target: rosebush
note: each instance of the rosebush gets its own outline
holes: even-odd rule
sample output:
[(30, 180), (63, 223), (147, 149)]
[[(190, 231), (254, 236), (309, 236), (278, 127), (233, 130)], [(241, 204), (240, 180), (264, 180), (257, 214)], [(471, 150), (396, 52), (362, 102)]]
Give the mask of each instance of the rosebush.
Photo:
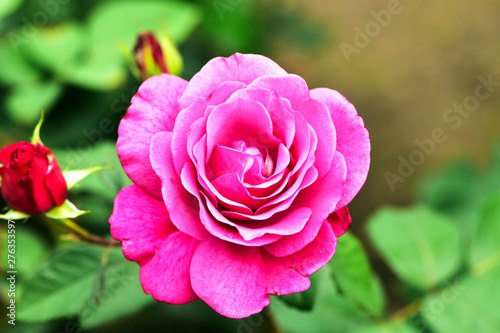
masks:
[(304, 291), (310, 287), (309, 276), (327, 263), (335, 252), (336, 240), (349, 227), (350, 217), (346, 206), (358, 192), (366, 179), (369, 167), (370, 142), (368, 133), (354, 107), (338, 92), (324, 88), (310, 90), (302, 77), (288, 73), (271, 60), (263, 56), (236, 54), (228, 58), (216, 58), (207, 63), (189, 82), (168, 74), (153, 77), (144, 82), (134, 97), (126, 115), (120, 123), (117, 149), (123, 168), (134, 184), (122, 189), (115, 200), (114, 210), (110, 220), (112, 237), (121, 241), (124, 255), (141, 266), (140, 279), (144, 291), (160, 301), (178, 304), (201, 299), (222, 315), (238, 319), (259, 312), (270, 303), (269, 295), (280, 295)]

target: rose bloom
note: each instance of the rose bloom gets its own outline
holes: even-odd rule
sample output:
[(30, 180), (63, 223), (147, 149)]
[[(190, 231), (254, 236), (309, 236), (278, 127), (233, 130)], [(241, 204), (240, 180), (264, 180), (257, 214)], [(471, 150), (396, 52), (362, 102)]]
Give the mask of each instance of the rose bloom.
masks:
[(0, 162), (1, 192), (3, 197), (9, 206), (14, 210), (29, 214), (36, 214), (45, 212), (56, 206), (61, 206), (67, 197), (67, 185), (57, 161), (54, 155), (48, 148), (41, 144), (33, 144), (29, 142), (18, 142), (3, 148), (0, 152)]
[(334, 254), (338, 238), (349, 227), (350, 217), (346, 206), (357, 193), (365, 181), (369, 167), (370, 142), (368, 133), (354, 107), (338, 92), (323, 88), (310, 90), (303, 79), (288, 73), (265, 56), (236, 54), (228, 58), (216, 58), (207, 63), (190, 81), (166, 74), (153, 77), (144, 82), (134, 97), (126, 115), (120, 124), (117, 150), (124, 169), (134, 184), (121, 190), (116, 199), (110, 222), (112, 237), (121, 241), (124, 255), (141, 266), (140, 279), (144, 292), (161, 301), (178, 304), (201, 299), (223, 316), (241, 318), (259, 312), (270, 303), (269, 296), (301, 292), (310, 287), (309, 276), (327, 263)]

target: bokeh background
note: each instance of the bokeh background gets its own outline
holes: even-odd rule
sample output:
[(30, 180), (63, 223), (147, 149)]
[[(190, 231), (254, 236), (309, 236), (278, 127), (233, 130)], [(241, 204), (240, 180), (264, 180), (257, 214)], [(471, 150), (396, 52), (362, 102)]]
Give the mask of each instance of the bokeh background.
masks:
[[(166, 23), (184, 59), (184, 78), (188, 79), (214, 56), (228, 56), (236, 52), (263, 54), (273, 59), (289, 72), (302, 76), (311, 88), (328, 87), (339, 91), (355, 105), (370, 133), (372, 148), (371, 169), (365, 186), (349, 206), (353, 219), (351, 230), (363, 243), (374, 269), (380, 276), (387, 295), (386, 313), (393, 313), (415, 298), (414, 291), (399, 287), (400, 280), (367, 238), (365, 223), (379, 207), (391, 205), (406, 207), (421, 200), (455, 216), (469, 215), (475, 204), (464, 204), (469, 197), (480, 198), (498, 190), (498, 181), (486, 177), (491, 173), (492, 155), (499, 141), (500, 107), (500, 2), (493, 0), (444, 0), (436, 2), (417, 0), (330, 1), (326, 0), (195, 0), (191, 1), (17, 0), (1, 0), (0, 12), (0, 147), (16, 141), (28, 140), (43, 107), (47, 114), (42, 132), (42, 141), (55, 152), (62, 165), (89, 166), (100, 164), (114, 165), (119, 170), (114, 151), (117, 125), (139, 83), (130, 73), (120, 49), (131, 50), (137, 34), (145, 29), (159, 28)], [(142, 311), (130, 313), (127, 317), (89, 326), (84, 332), (188, 331), (199, 332), (264, 332), (272, 329), (267, 318), (262, 325), (243, 327), (240, 321), (221, 318), (201, 303), (177, 306), (145, 303)], [(108, 170), (84, 184), (73, 195), (73, 201), (93, 212), (81, 218), (81, 223), (94, 232), (103, 235), (110, 234), (107, 221), (117, 189), (129, 183), (122, 173)], [(41, 221), (26, 227), (26, 244), (37, 244), (35, 249), (29, 249), (24, 266), (26, 280), (55, 246), (55, 234)], [(390, 186), (387, 172), (398, 175), (402, 158), (407, 161), (419, 148), (415, 141), (428, 141), (436, 129), (441, 129), (446, 137), (407, 174)], [(475, 110), (450, 123), (446, 118), (449, 109), (475, 95), (477, 86), (482, 82), (479, 77), (493, 81), (488, 99), (480, 100)], [(76, 317), (35, 324), (17, 324), (16, 332), (78, 332), (82, 330)], [(376, 13), (391, 13), (383, 26), (373, 29)], [(486, 190), (470, 190), (475, 183), (487, 183)], [(3, 318), (0, 327), (10, 330), (0, 309)], [(324, 327), (321, 331), (336, 332), (335, 327)], [(370, 26), (373, 30), (358, 36)], [(425, 332), (436, 331), (428, 327)]]

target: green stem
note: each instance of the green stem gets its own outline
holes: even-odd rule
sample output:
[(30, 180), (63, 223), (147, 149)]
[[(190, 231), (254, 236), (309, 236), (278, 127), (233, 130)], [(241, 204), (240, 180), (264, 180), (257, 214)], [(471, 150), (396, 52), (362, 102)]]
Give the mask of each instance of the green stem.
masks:
[(57, 222), (62, 226), (73, 234), (77, 236), (80, 240), (91, 243), (107, 246), (118, 246), (122, 244), (117, 241), (106, 239), (90, 233), (90, 232), (84, 229), (70, 219), (58, 219)]
[(418, 311), (422, 303), (422, 299), (419, 299), (409, 304), (398, 310), (391, 315), (390, 315), (389, 319), (395, 321), (403, 321), (405, 320)]

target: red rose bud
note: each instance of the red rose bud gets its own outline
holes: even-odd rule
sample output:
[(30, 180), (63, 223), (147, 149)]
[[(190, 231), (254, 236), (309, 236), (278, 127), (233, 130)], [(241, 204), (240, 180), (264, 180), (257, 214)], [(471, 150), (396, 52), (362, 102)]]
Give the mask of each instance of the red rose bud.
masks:
[(0, 161), (1, 193), (8, 205), (14, 210), (30, 214), (38, 214), (49, 210), (55, 206), (61, 206), (67, 197), (67, 185), (60, 168), (53, 153), (46, 147), (40, 143), (34, 144), (27, 142), (18, 142), (3, 148), (0, 152)]
[(142, 79), (144, 80), (150, 77), (164, 73), (175, 75), (180, 75), (182, 68), (182, 59), (171, 39), (161, 36), (157, 39), (153, 33), (148, 32), (140, 34), (134, 48), (134, 60)]

